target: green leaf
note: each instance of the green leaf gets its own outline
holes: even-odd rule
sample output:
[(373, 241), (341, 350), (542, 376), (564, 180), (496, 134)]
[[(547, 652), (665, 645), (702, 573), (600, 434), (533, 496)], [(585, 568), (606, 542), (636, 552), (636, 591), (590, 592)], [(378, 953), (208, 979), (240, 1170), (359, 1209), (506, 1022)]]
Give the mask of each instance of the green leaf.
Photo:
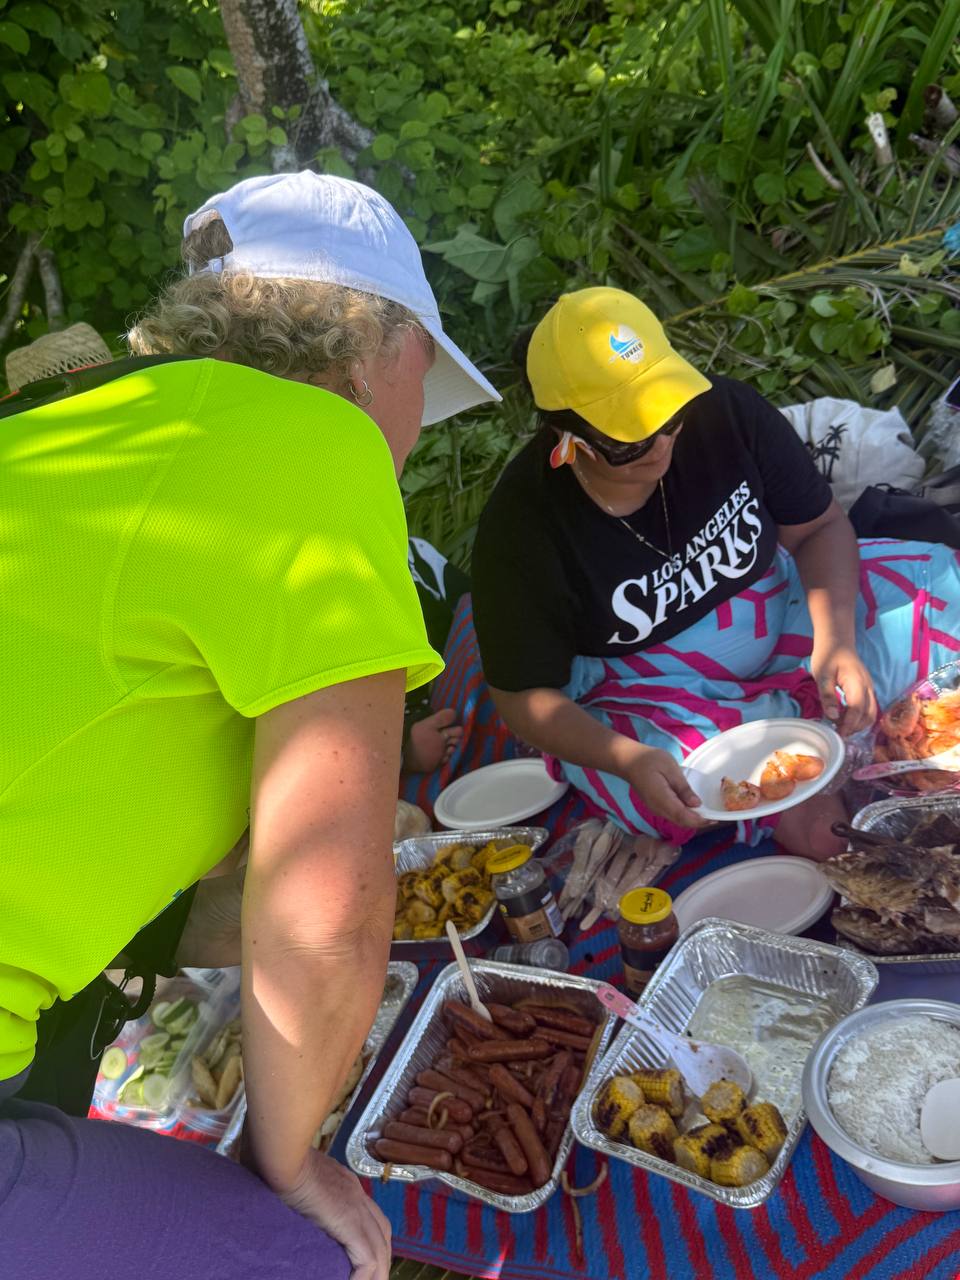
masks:
[(84, 71), (73, 77), (63, 77), (63, 80), (70, 80), (65, 96), (72, 106), (90, 115), (101, 117), (107, 115), (111, 107), (112, 93), (110, 83), (106, 75), (95, 71)]
[(37, 3), (24, 3), (16, 5), (8, 11), (7, 16), (10, 20), (49, 39), (56, 41), (61, 34), (62, 24), (59, 16), (49, 5)]
[(95, 179), (95, 175), (91, 166), (79, 159), (69, 166), (64, 177), (64, 189), (68, 196), (75, 197), (83, 197), (89, 194), (93, 187)]
[(140, 148), (143, 155), (150, 156), (154, 156), (163, 150), (165, 144), (163, 136), (159, 133), (152, 131), (145, 131), (140, 138)]
[(840, 43), (832, 43), (826, 47), (821, 58), (821, 63), (824, 68), (830, 70), (838, 70), (843, 64), (845, 60), (847, 51), (847, 45)]
[(951, 335), (956, 335), (960, 334), (960, 310), (952, 308), (944, 312), (940, 319), (939, 326), (940, 330), (945, 333)]
[(198, 105), (202, 99), (202, 90), (200, 78), (196, 71), (191, 68), (180, 65), (174, 65), (166, 67), (166, 74), (169, 80), (183, 93)]
[(474, 231), (460, 226), (453, 240), (438, 242), (422, 246), (425, 250), (441, 254), (446, 261), (474, 279), (489, 283), (504, 283), (524, 265), (540, 254), (539, 242), (533, 236), (524, 236), (508, 245), (497, 244), (479, 235)]
[(726, 300), (726, 310), (733, 315), (742, 315), (751, 313), (755, 311), (760, 301), (759, 295), (744, 285), (738, 282), (730, 292)]
[(809, 308), (817, 315), (826, 318), (837, 316), (837, 308), (833, 300), (827, 294), (817, 294), (809, 301)]
[(4, 88), (13, 100), (28, 106), (44, 119), (57, 99), (51, 81), (38, 73), (17, 71), (4, 74), (2, 82)]
[(494, 224), (501, 239), (506, 243), (519, 233), (528, 218), (542, 209), (546, 201), (545, 194), (540, 183), (530, 178), (522, 178), (509, 185), (497, 201), (493, 210)]
[(80, 156), (108, 173), (117, 167), (119, 159), (119, 150), (110, 139), (105, 137), (98, 137), (91, 140), (85, 141), (79, 149)]
[(387, 160), (393, 157), (396, 151), (397, 141), (391, 134), (381, 133), (374, 138), (371, 146), (371, 150), (374, 157), (379, 160)]
[(30, 39), (25, 29), (16, 23), (8, 21), (0, 21), (0, 43), (5, 44), (17, 53), (24, 55), (30, 52)]
[(413, 119), (404, 122), (401, 126), (399, 133), (400, 140), (417, 139), (429, 136), (430, 130), (428, 123), (423, 120), (417, 119)]
[(762, 203), (769, 205), (781, 203), (786, 198), (786, 184), (784, 174), (780, 172), (765, 172), (757, 174), (753, 181), (753, 189)]
[(287, 135), (284, 129), (279, 126), (272, 126), (267, 133), (267, 139), (270, 144), (277, 147), (284, 146), (287, 141)]
[(233, 57), (229, 50), (225, 48), (216, 48), (207, 52), (206, 57), (208, 62), (219, 74), (227, 76), (235, 76), (236, 69)]
[(895, 386), (897, 381), (896, 366), (891, 363), (880, 367), (872, 376), (870, 380), (870, 390), (875, 395), (879, 395)]
[(497, 188), (491, 184), (479, 183), (470, 187), (467, 193), (467, 201), (471, 208), (483, 210), (490, 208), (497, 196)]

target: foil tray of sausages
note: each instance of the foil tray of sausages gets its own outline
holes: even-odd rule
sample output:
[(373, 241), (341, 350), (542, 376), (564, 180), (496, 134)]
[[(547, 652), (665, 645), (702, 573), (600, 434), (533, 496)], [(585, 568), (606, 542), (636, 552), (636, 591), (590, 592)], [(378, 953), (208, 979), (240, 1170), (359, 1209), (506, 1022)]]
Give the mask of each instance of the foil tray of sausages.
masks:
[[(353, 1088), (338, 1109), (343, 1120), (377, 1061), (378, 1055), (413, 993), (420, 977), (417, 965), (409, 961), (389, 961), (382, 1000), (362, 1050), (363, 1068)], [(216, 1149), (221, 1154), (236, 1159), (247, 1110), (245, 1093)], [(331, 1142), (336, 1131), (329, 1136)]]
[[(432, 866), (441, 850), (454, 845), (470, 844), (480, 848), (494, 841), (503, 848), (516, 844), (528, 845), (534, 853), (545, 844), (550, 835), (546, 828), (526, 826), (511, 826), (479, 831), (460, 831), (452, 830), (411, 837), (395, 842), (393, 846), (396, 870), (398, 875), (408, 872), (424, 870)], [(495, 899), (476, 923), (465, 929), (458, 929), (461, 939), (470, 940), (480, 935), (489, 925), (496, 911)], [(423, 945), (423, 939), (395, 939), (392, 945), (397, 946)], [(441, 928), (437, 937), (426, 941), (434, 941), (446, 938)]]
[[(792, 1020), (799, 1021), (801, 1004), (827, 1028), (867, 1003), (879, 977), (868, 959), (832, 945), (707, 917), (687, 928), (654, 975), (636, 1003), (676, 1035), (686, 1035), (705, 996), (725, 984), (750, 980), (783, 994)], [(754, 1209), (766, 1201), (781, 1181), (807, 1121), (800, 1100), (800, 1078), (807, 1053), (802, 1049), (788, 1061), (769, 1027), (754, 1033), (755, 1045), (733, 1044), (745, 1057), (753, 1073), (757, 1099), (776, 1095), (787, 1127), (786, 1139), (767, 1173), (744, 1186), (722, 1186), (679, 1165), (609, 1137), (598, 1123), (597, 1105), (606, 1080), (670, 1064), (666, 1053), (646, 1032), (624, 1024), (603, 1059), (597, 1056), (572, 1112), (572, 1128), (578, 1142), (608, 1156), (672, 1180), (733, 1208)], [(789, 1038), (799, 1043), (800, 1025), (791, 1025)], [(722, 1035), (715, 1035), (716, 1042), (728, 1043)]]
[[(531, 1155), (526, 1141), (535, 1142), (525, 1116), (534, 1115), (531, 1104), (562, 1084), (562, 1071), (556, 1081), (546, 1079), (549, 1067), (571, 1066), (586, 1055), (584, 1066), (604, 1054), (612, 1037), (615, 1020), (596, 1000), (597, 983), (591, 979), (480, 959), (470, 965), (482, 1002), (499, 1008), (498, 1016), (513, 1024), (509, 1034), (520, 1046), (538, 1038), (523, 1015), (517, 1021), (518, 1006), (526, 1002), (553, 1013), (552, 1023), (568, 1020), (574, 1031), (557, 1026), (543, 1028), (541, 1034), (551, 1034), (549, 1057), (528, 1060), (541, 1069), (524, 1103), (523, 1063), (511, 1064), (511, 1073), (521, 1071), (519, 1089), (515, 1080), (510, 1086), (518, 1101), (488, 1106), (498, 1093), (466, 1102), (473, 1119), (459, 1104), (469, 1099), (478, 1074), (489, 1086), (490, 1072), (507, 1064), (510, 1047), (481, 1052), (486, 1061), (469, 1060), (466, 1074), (459, 1073), (457, 1094), (450, 1099), (448, 1083), (433, 1076), (449, 1062), (451, 1040), (462, 1019), (472, 1046), (496, 1042), (472, 1037), (469, 1018), (451, 1016), (451, 1004), (468, 1007), (468, 997), (455, 962), (441, 972), (376, 1092), (351, 1133), (346, 1150), (347, 1163), (359, 1176), (415, 1183), (436, 1178), (458, 1197), (478, 1199), (507, 1213), (521, 1213), (538, 1209), (556, 1190), (573, 1142), (569, 1117), (542, 1144), (552, 1154), (542, 1172), (550, 1174), (542, 1184), (522, 1193), (494, 1189), (494, 1182), (508, 1188), (517, 1180), (496, 1172), (498, 1159), (476, 1173), (487, 1185), (466, 1176), (460, 1153), (453, 1153), (450, 1169), (403, 1162), (402, 1147), (394, 1148), (397, 1158), (380, 1158), (377, 1144), (404, 1140), (404, 1125), (429, 1126), (426, 1114), (434, 1097), (445, 1096), (434, 1108), (454, 1106), (443, 1128), (459, 1128), (472, 1148), (489, 1133), (492, 1148), (495, 1132), (482, 1117), (495, 1122), (507, 1164), (517, 1155), (510, 1133), (504, 1135), (494, 1111), (509, 1117), (513, 1133), (519, 1135), (525, 1155)], [(583, 1078), (581, 1073), (571, 1085), (570, 1105)], [(584, 1049), (586, 1024), (593, 1028), (589, 1050)], [(554, 1115), (563, 1105), (555, 1093)], [(513, 1051), (517, 1059), (526, 1052), (526, 1047)], [(538, 1123), (551, 1119), (541, 1111)], [(430, 1090), (431, 1082), (446, 1089)], [(565, 1047), (572, 1051), (561, 1059)]]

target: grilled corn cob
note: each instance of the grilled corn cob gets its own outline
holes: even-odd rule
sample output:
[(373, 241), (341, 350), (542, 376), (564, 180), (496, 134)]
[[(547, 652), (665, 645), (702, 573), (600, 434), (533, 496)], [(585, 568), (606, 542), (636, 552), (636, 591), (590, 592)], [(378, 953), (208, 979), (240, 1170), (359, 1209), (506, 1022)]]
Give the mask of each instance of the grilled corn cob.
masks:
[(674, 1159), (679, 1166), (702, 1177), (709, 1178), (712, 1161), (729, 1155), (737, 1144), (736, 1138), (722, 1125), (710, 1123), (698, 1127), (677, 1138), (674, 1143)]
[(701, 1106), (703, 1112), (712, 1122), (734, 1124), (737, 1118), (746, 1105), (746, 1100), (742, 1089), (736, 1084), (724, 1079), (713, 1083), (702, 1097)]
[(675, 1069), (642, 1069), (632, 1073), (631, 1077), (642, 1091), (646, 1102), (664, 1106), (672, 1118), (680, 1117), (684, 1110), (683, 1082), (679, 1071)]
[(445, 899), (442, 890), (443, 881), (449, 873), (448, 868), (442, 864), (432, 868), (426, 873), (419, 877), (415, 889), (415, 896), (423, 902), (434, 908), (440, 907)]
[(786, 1140), (787, 1132), (785, 1122), (776, 1106), (767, 1102), (757, 1102), (745, 1108), (736, 1119), (736, 1128), (743, 1141), (760, 1152), (772, 1163)]
[(643, 1093), (639, 1086), (628, 1076), (614, 1076), (604, 1085), (596, 1104), (596, 1119), (599, 1127), (612, 1139), (620, 1139), (626, 1133), (629, 1121), (634, 1112), (646, 1102)]
[(416, 924), (412, 926), (412, 940), (421, 940), (439, 937), (441, 933), (441, 926), (436, 922)]
[(710, 1174), (711, 1180), (719, 1185), (735, 1187), (748, 1185), (764, 1175), (769, 1169), (768, 1161), (759, 1151), (752, 1147), (742, 1145), (734, 1148), (728, 1155), (711, 1159)]
[(672, 1162), (674, 1158), (674, 1141), (677, 1137), (677, 1130), (672, 1118), (664, 1107), (645, 1103), (639, 1106), (630, 1117), (628, 1124), (629, 1139), (635, 1147), (657, 1157)]

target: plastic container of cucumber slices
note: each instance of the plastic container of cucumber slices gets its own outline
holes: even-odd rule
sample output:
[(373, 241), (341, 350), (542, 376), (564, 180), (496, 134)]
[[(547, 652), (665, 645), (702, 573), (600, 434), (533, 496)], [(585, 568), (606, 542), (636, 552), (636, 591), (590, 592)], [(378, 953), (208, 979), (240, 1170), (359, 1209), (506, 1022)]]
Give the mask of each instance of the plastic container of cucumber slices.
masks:
[(152, 1128), (166, 1128), (175, 1120), (185, 1104), (192, 1085), (191, 1063), (217, 1032), (239, 1009), (239, 969), (197, 972), (178, 976), (164, 984), (147, 1013), (135, 1022), (127, 1023), (102, 1058), (92, 1101), (95, 1111), (109, 1118)]

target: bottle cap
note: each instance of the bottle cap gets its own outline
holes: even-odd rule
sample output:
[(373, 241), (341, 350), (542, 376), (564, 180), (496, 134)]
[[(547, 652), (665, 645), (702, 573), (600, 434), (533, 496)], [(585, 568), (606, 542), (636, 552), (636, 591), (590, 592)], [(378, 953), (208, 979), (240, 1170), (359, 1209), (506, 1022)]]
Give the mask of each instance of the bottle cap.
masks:
[(490, 875), (500, 874), (517, 869), (532, 857), (532, 849), (526, 845), (518, 844), (499, 851), (488, 859), (486, 863), (486, 870)]
[(619, 908), (621, 915), (627, 922), (640, 925), (654, 924), (666, 919), (672, 911), (672, 898), (662, 889), (642, 887), (631, 890), (620, 899)]

